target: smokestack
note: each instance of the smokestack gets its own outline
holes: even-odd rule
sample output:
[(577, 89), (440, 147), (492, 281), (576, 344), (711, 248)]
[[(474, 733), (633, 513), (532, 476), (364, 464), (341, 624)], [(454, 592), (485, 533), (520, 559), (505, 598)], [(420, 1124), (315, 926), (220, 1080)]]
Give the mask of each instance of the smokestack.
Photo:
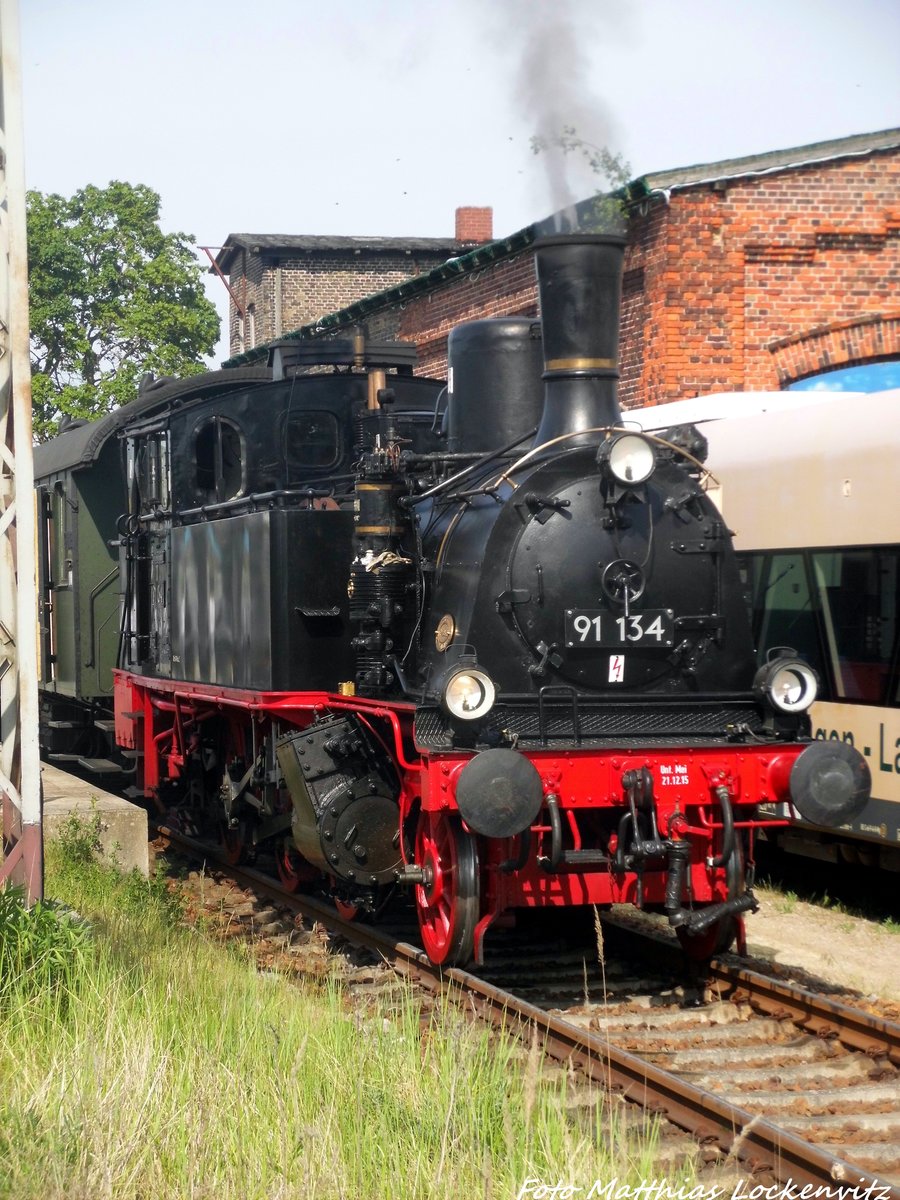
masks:
[[(622, 420), (617, 398), (619, 317), (625, 237), (580, 234), (545, 238), (535, 243), (535, 260), (542, 318), (545, 392), (543, 413), (534, 446), (564, 434), (617, 424)], [(597, 443), (601, 434), (568, 439), (564, 447)]]
[(455, 238), (459, 241), (473, 243), (485, 243), (493, 240), (492, 225), (492, 207), (458, 207), (455, 212)]

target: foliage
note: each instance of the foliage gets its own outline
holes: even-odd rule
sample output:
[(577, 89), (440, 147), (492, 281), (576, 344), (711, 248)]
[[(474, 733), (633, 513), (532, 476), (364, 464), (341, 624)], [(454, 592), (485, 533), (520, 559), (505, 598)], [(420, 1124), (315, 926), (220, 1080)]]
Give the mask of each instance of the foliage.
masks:
[(101, 820), (99, 812), (94, 808), (89, 819), (85, 819), (74, 812), (62, 823), (56, 842), (60, 867), (77, 870), (95, 862), (101, 849)]
[(0, 892), (0, 1013), (12, 1005), (25, 1003), (38, 999), (66, 1007), (82, 971), (89, 952), (90, 936), (88, 928), (70, 912), (51, 902), (39, 901), (29, 908), (22, 888), (9, 888)]
[(80, 911), (89, 911), (106, 924), (111, 917), (131, 919), (163, 928), (178, 922), (183, 917), (184, 903), (178, 888), (170, 887), (165, 859), (157, 858), (154, 872), (148, 880), (137, 869), (124, 873), (112, 862), (102, 861), (100, 812), (94, 811), (88, 819), (74, 813), (63, 823), (56, 838), (46, 846), (48, 870), (55, 882), (55, 889)]
[(592, 174), (596, 176), (605, 193), (598, 194), (590, 200), (573, 206), (577, 219), (574, 223), (581, 232), (609, 232), (621, 229), (626, 211), (624, 190), (630, 179), (631, 168), (619, 154), (614, 154), (606, 147), (600, 147), (580, 137), (573, 126), (563, 126), (562, 132), (554, 136), (535, 135), (529, 140), (533, 154), (558, 152), (564, 156), (577, 155), (584, 159)]
[(70, 198), (33, 191), (28, 193), (28, 247), (35, 435), (42, 439), (55, 434), (60, 417), (96, 417), (133, 399), (144, 373), (190, 375), (203, 370), (202, 356), (212, 354), (220, 326), (215, 308), (205, 295), (190, 235), (161, 232), (159, 195), (147, 186), (112, 181), (106, 189), (87, 185)]
[(609, 189), (625, 186), (630, 176), (630, 166), (623, 161), (621, 154), (613, 154), (607, 147), (599, 147), (581, 138), (573, 126), (564, 126), (560, 134), (550, 138), (536, 135), (531, 138), (532, 151), (536, 154), (554, 148), (558, 149), (564, 154), (578, 154), (585, 158), (592, 172), (606, 182)]

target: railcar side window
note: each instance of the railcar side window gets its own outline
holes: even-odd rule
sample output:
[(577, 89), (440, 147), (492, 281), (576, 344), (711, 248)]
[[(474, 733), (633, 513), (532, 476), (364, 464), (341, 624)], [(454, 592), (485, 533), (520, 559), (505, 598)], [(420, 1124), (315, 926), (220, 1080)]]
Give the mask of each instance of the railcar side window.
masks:
[(288, 414), (284, 426), (284, 450), (289, 479), (296, 477), (297, 473), (307, 470), (329, 468), (335, 466), (339, 460), (339, 429), (337, 419), (333, 413), (316, 411), (303, 411)]
[(822, 675), (822, 666), (816, 619), (803, 553), (785, 553), (761, 554), (752, 559), (754, 606), (755, 617), (754, 628), (761, 660), (769, 648), (781, 646), (791, 647)]
[(216, 416), (203, 423), (195, 433), (196, 490), (205, 503), (221, 502), (238, 496), (244, 488), (244, 457), (243, 436), (237, 425), (222, 417)]
[(900, 698), (897, 684), (889, 695), (890, 682), (900, 651), (900, 547), (834, 549), (805, 552), (744, 554), (741, 559), (742, 578), (752, 598), (753, 627), (761, 660), (770, 647), (791, 646), (818, 671), (822, 684), (821, 698), (875, 704), (896, 703)]
[(898, 632), (898, 575), (900, 571), (900, 548), (836, 550), (811, 553), (812, 563), (835, 685), (835, 698), (885, 704), (889, 676)]

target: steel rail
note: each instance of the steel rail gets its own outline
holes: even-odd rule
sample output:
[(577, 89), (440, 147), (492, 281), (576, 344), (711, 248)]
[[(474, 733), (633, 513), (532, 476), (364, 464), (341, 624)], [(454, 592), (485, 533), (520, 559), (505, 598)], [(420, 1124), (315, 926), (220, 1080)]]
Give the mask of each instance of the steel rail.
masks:
[(775, 980), (746, 968), (715, 960), (710, 965), (708, 974), (709, 980), (718, 980), (729, 989), (728, 999), (746, 999), (770, 1015), (786, 1015), (797, 1024), (820, 1036), (832, 1035), (848, 1048), (874, 1056), (883, 1056), (896, 1065), (900, 1065), (900, 1025), (869, 1013), (816, 994), (794, 985)]
[[(869, 1173), (774, 1124), (619, 1047), (612, 1042), (533, 1005), (464, 970), (435, 968), (421, 949), (367, 926), (344, 920), (326, 903), (285, 891), (273, 879), (250, 867), (233, 867), (219, 860), (208, 845), (160, 826), (159, 832), (184, 848), (222, 866), (232, 877), (320, 922), (349, 941), (367, 947), (397, 969), (433, 990), (447, 990), (478, 1016), (503, 1029), (537, 1030), (544, 1037), (543, 1052), (559, 1061), (571, 1061), (593, 1081), (677, 1125), (701, 1141), (714, 1140), (719, 1147), (743, 1163), (751, 1174), (769, 1170), (780, 1182), (820, 1189), (815, 1200), (900, 1200), (900, 1188), (884, 1183)], [(804, 1018), (826, 1020), (831, 1028), (846, 1017), (857, 1030), (874, 1030), (869, 1046), (881, 1047), (887, 1037), (893, 1047), (900, 1044), (900, 1027), (783, 983), (768, 990), (782, 1008), (791, 1012), (790, 1002)], [(730, 984), (738, 982), (756, 998), (757, 978), (769, 985), (773, 982), (751, 972), (714, 965), (715, 976)]]
[[(817, 1036), (834, 1037), (849, 1049), (875, 1057), (886, 1057), (892, 1064), (900, 1066), (900, 1025), (861, 1009), (815, 993), (796, 984), (784, 982), (721, 958), (715, 958), (705, 968), (705, 978), (724, 998), (738, 1000), (745, 999), (762, 1012), (775, 1017), (786, 1017)], [(634, 924), (603, 915), (604, 934), (614, 936), (617, 945), (624, 945), (627, 937), (629, 950), (633, 953), (637, 948), (647, 959), (658, 963), (662, 960), (676, 970), (683, 954), (676, 940), (655, 930), (635, 928)]]

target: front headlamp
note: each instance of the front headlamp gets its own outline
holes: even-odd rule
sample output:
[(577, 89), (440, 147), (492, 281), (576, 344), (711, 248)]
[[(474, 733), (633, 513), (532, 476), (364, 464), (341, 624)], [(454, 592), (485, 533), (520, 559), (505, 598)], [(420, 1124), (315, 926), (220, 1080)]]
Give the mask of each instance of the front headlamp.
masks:
[(759, 670), (754, 681), (754, 691), (777, 711), (790, 714), (806, 712), (816, 699), (818, 687), (817, 676), (811, 667), (799, 658), (778, 657), (772, 660)]
[(489, 713), (495, 702), (496, 692), (494, 683), (484, 671), (476, 667), (461, 667), (448, 675), (441, 688), (441, 705), (450, 716), (460, 720), (471, 721), (481, 719)]
[(597, 458), (600, 465), (610, 473), (616, 481), (627, 487), (635, 487), (644, 483), (654, 471), (656, 464), (656, 455), (653, 447), (648, 440), (639, 434), (625, 432), (614, 435), (600, 445)]

